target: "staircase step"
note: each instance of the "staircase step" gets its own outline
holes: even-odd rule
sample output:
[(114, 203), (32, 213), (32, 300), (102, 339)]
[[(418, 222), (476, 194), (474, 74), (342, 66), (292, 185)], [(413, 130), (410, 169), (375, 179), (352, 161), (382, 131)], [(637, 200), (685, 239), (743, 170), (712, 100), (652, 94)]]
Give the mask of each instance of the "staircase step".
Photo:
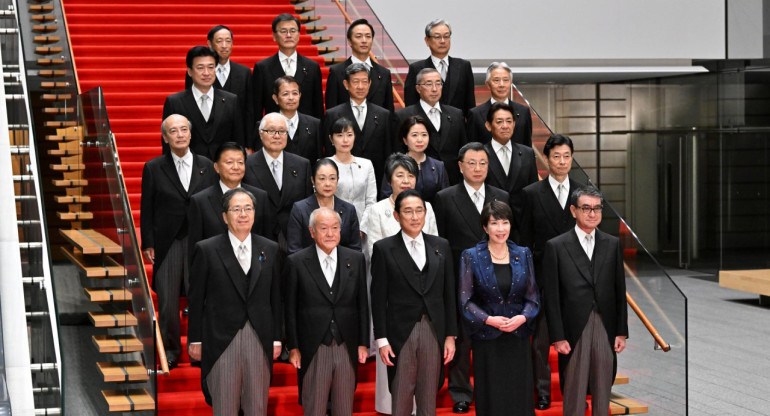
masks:
[(132, 294), (127, 288), (116, 288), (112, 289), (106, 288), (102, 289), (84, 288), (86, 294), (91, 302), (100, 303), (130, 301), (132, 298)]
[(93, 257), (84, 256), (82, 252), (75, 248), (70, 249), (66, 247), (60, 247), (63, 254), (85, 273), (88, 278), (113, 278), (126, 276), (126, 269), (109, 256)]
[(56, 179), (51, 182), (55, 185), (53, 186), (62, 187), (83, 187), (88, 185), (88, 180), (84, 179), (66, 179), (56, 180)]
[(139, 390), (120, 391), (116, 390), (103, 390), (102, 393), (109, 407), (109, 411), (114, 412), (125, 412), (134, 411), (155, 410), (155, 402), (150, 394), (144, 389)]
[(68, 172), (77, 171), (81, 171), (85, 170), (85, 165), (81, 163), (75, 163), (73, 164), (50, 164), (50, 168), (55, 171), (64, 171)]
[(57, 216), (62, 220), (67, 221), (79, 221), (90, 220), (94, 218), (94, 213), (81, 211), (82, 212), (57, 212)]
[(648, 413), (649, 410), (647, 406), (633, 399), (624, 397), (612, 392), (610, 400), (610, 413), (613, 415), (618, 415), (639, 414)]
[(137, 352), (142, 351), (144, 346), (136, 336), (132, 335), (95, 335), (91, 338), (99, 353), (115, 354), (122, 353)]
[(138, 322), (137, 318), (129, 311), (110, 313), (106, 312), (89, 312), (88, 315), (95, 327), (104, 328), (112, 328), (136, 326)]
[(149, 375), (147, 369), (140, 361), (126, 361), (124, 362), (98, 362), (97, 367), (104, 378), (104, 382), (139, 382), (149, 380)]
[(86, 195), (63, 195), (59, 196), (56, 196), (55, 199), (57, 203), (68, 204), (79, 204), (88, 203), (91, 201), (91, 197)]
[(95, 230), (87, 229), (75, 229), (71, 230), (60, 230), (61, 235), (66, 239), (85, 255), (120, 254), (122, 254), (122, 247), (111, 240), (111, 239)]

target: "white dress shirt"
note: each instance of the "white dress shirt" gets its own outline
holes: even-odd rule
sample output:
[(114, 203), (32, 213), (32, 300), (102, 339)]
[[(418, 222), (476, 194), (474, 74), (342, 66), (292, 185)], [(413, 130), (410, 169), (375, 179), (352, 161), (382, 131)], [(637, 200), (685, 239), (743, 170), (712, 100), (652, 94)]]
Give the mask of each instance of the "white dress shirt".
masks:
[(291, 54), (293, 55), (288, 56), (284, 54), (280, 51), (278, 51), (277, 55), (282, 68), (286, 71), (286, 60), (287, 58), (291, 59), (292, 73), (287, 73), (285, 74), (293, 76), (296, 74), (297, 66), (297, 54), (296, 50)]
[(281, 112), (280, 113), (283, 117), (285, 119), (288, 130), (289, 135), (289, 139), (293, 140), (294, 135), (295, 135), (298, 124), (299, 119), (298, 114), (300, 113), (296, 112), (295, 112), (294, 116), (290, 118), (285, 115)]
[(216, 74), (217, 78), (220, 82), (220, 86), (224, 86), (226, 82), (229, 77), (231, 67), (229, 59), (224, 65), (218, 63), (216, 69)]
[(171, 152), (172, 159), (176, 170), (177, 170), (178, 175), (180, 167), (179, 162), (184, 160), (184, 164), (181, 168), (186, 172), (186, 178), (179, 174), (180, 180), (185, 190), (189, 190), (189, 186), (191, 178), (192, 171), (193, 156), (188, 147), (187, 153), (184, 156), (180, 157), (175, 154), (176, 153)]
[[(359, 126), (359, 129), (363, 130), (368, 110), (367, 105), (367, 101), (368, 100), (364, 99), (361, 104), (357, 104), (353, 99), (350, 99), (351, 109), (352, 109), (355, 120)], [(357, 107), (361, 106), (361, 113), (359, 118), (359, 113)]]
[[(485, 197), (485, 187), (483, 183), (479, 188), (478, 191), (475, 189), (469, 184), (464, 179), (463, 183), (465, 188), (468, 193), (471, 200), (476, 206), (480, 214), (483, 208)], [(474, 195), (477, 191), (478, 192), (479, 198), (479, 203), (475, 202)]]
[(370, 58), (369, 57), (364, 61), (362, 61), (356, 57), (352, 55), (351, 56), (351, 62), (352, 64), (359, 63), (364, 64), (370, 71), (372, 67), (372, 63)]
[[(315, 246), (321, 268), (324, 274), (326, 280), (330, 288), (332, 287), (335, 273), (336, 273), (337, 263), (337, 247), (333, 248), (330, 254), (326, 254), (317, 244)], [(330, 270), (327, 270), (326, 261), (327, 257), (331, 257), (331, 261)]]
[(282, 150), (276, 159), (272, 158), (266, 151), (262, 151), (265, 158), (269, 171), (272, 173), (273, 169), (273, 161), (277, 160), (279, 164), (279, 167), (282, 174), (284, 166), (283, 160), (284, 158), (284, 153)]
[[(232, 189), (236, 189), (227, 187), (220, 179), (219, 184), (223, 194)], [(237, 187), (241, 187), (241, 183), (235, 186)]]
[(201, 102), (201, 96), (206, 95), (209, 97), (207, 101), (209, 107), (209, 111), (213, 111), (214, 95), (214, 87), (209, 88), (208, 92), (204, 94), (204, 93), (199, 90), (192, 84), (191, 90), (199, 110), (200, 112)]
[[(510, 162), (512, 157), (513, 147), (510, 140), (504, 145), (500, 144), (500, 143), (493, 139), (491, 141), (491, 145), (494, 151), (494, 152), (504, 169), (506, 176), (509, 174)], [(502, 149), (504, 146), (507, 150), (508, 164), (504, 163), (504, 159), (502, 157)]]
[[(564, 188), (564, 192), (566, 192), (565, 205), (569, 201), (570, 183), (567, 177), (563, 182), (560, 183), (554, 178), (550, 175), (548, 175), (548, 182), (556, 197), (559, 201), (559, 193), (558, 186), (563, 184)], [(564, 208), (564, 205), (561, 207)]]
[[(431, 107), (428, 103), (421, 99), (419, 102), (421, 107), (425, 113), (428, 117), (429, 121), (433, 124), (436, 131), (439, 131), (441, 126), (441, 111), (440, 102), (436, 102), (436, 104)], [(436, 119), (431, 119), (431, 109), (437, 109), (437, 115)]]

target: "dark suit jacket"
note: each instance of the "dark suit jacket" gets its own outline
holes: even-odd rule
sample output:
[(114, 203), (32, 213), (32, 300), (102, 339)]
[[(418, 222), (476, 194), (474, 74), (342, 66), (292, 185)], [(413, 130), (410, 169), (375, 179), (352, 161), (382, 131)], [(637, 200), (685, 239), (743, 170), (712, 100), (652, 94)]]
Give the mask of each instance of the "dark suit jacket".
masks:
[[(467, 117), (467, 136), (470, 141), (477, 141), (483, 143), (487, 143), (492, 140), (491, 132), (487, 129), (485, 124), (489, 110), (492, 103), (488, 100), (481, 104), (471, 109)], [(509, 103), (513, 106), (515, 126), (512, 138), (513, 142), (527, 146), (532, 148), (532, 122), (530, 109), (526, 106), (509, 100)]]
[[(392, 112), (394, 111), (394, 103), (391, 71), (379, 64), (372, 61), (372, 68), (370, 72), (371, 80), (367, 101), (380, 106)], [(349, 92), (344, 88), (343, 81), (345, 78), (345, 69), (352, 64), (352, 58), (349, 58), (341, 63), (331, 66), (329, 70), (329, 74), (326, 85), (325, 103), (327, 110), (350, 100)]]
[[(351, 153), (355, 156), (369, 159), (373, 165), (377, 185), (381, 183), (384, 173), (384, 166), (386, 158), (391, 154), (393, 137), (394, 119), (391, 112), (377, 105), (367, 101), (367, 111), (364, 126), (364, 131), (360, 130), (357, 123), (349, 100), (328, 110), (324, 123), (324, 133), (327, 137), (331, 126), (338, 118), (345, 117), (352, 121), (355, 135), (355, 141)], [(334, 155), (334, 148), (326, 145), (325, 155), (330, 156)]]
[(294, 203), (313, 194), (312, 185), (310, 181), (310, 165), (307, 159), (284, 151), (284, 157), (282, 181), (282, 189), (279, 190), (273, 178), (271, 169), (267, 164), (264, 154), (264, 148), (247, 157), (246, 170), (243, 182), (261, 189), (267, 192), (270, 202), (270, 206), (277, 219), (278, 229), (272, 231), (277, 238), (280, 231), (286, 237), (290, 211)]
[(471, 339), (488, 340), (498, 338), (503, 332), (485, 323), (488, 316), (503, 316), (509, 318), (518, 315), (526, 316), (526, 323), (512, 333), (521, 338), (528, 337), (533, 333), (535, 326), (535, 319), (540, 308), (540, 295), (535, 280), (531, 253), (528, 248), (515, 245), (512, 241), (508, 240), (508, 247), (511, 270), (511, 290), (507, 293), (501, 293), (488, 246), (488, 240), (485, 239), (463, 252), (460, 264), (458, 295), (461, 313), (469, 326)]
[[(480, 214), (476, 208), (463, 183), (459, 183), (443, 190), (436, 194), (433, 204), (439, 235), (447, 239), (450, 243), (453, 260), (453, 264), (459, 264), (460, 258), (463, 251), (473, 247), (486, 237), (480, 221)], [(508, 193), (498, 188), (484, 184), (485, 196), (484, 205), (494, 200), (507, 202), (509, 198)]]
[(212, 402), (207, 388), (206, 377), (214, 364), (240, 329), (249, 322), (258, 335), (271, 370), (273, 343), (281, 340), (282, 308), (280, 286), (279, 251), (277, 243), (252, 233), (252, 259), (248, 279), (244, 273), (236, 257), (227, 232), (197, 243), (193, 252), (190, 273), (188, 343), (202, 342), (201, 373), (202, 388), (208, 404)]
[(357, 368), (357, 346), (369, 346), (369, 320), (365, 258), (361, 252), (338, 246), (335, 280), (336, 292), (329, 287), (318, 259), (315, 243), (313, 245), (288, 256), (284, 275), (286, 284), (284, 296), (286, 309), (286, 331), (287, 345), (289, 349), (299, 348), (301, 355), (301, 368), (299, 375), (300, 381), (309, 365), (319, 346), (330, 329), (330, 324), (333, 319), (347, 347), (353, 368)]
[(462, 111), (452, 106), (441, 104), (441, 120), (440, 131), (436, 130), (420, 104), (419, 102), (396, 112), (400, 122), (412, 116), (419, 116), (428, 121), (429, 143), (425, 153), (429, 156), (442, 161), (448, 173), (450, 184), (454, 185), (462, 180), (457, 162), (459, 149), (468, 142), (466, 135), (464, 117)]
[[(448, 57), (448, 67), (447, 77), (442, 89), (442, 96), (440, 100), (442, 104), (449, 105), (461, 109), (466, 116), (470, 109), (476, 106), (473, 72), (469, 61), (460, 58)], [(423, 68), (431, 68), (436, 69), (430, 56), (426, 60), (418, 61), (409, 65), (409, 69), (404, 86), (404, 100), (406, 105), (410, 106), (419, 102), (419, 96), (416, 90), (416, 76)]]
[[(543, 264), (543, 296), (551, 342), (566, 340), (573, 349), (581, 335), (592, 310), (596, 307), (601, 316), (611, 348), (616, 336), (628, 336), (626, 292), (622, 250), (619, 239), (597, 229), (594, 242), (593, 261), (589, 259), (582, 247), (574, 228), (546, 242)], [(559, 366), (562, 373), (572, 354), (565, 356), (560, 355)]]
[[(547, 241), (574, 228), (576, 222), (569, 209), (569, 198), (565, 208), (561, 208), (546, 176), (546, 178), (525, 187), (522, 192), (522, 199), (523, 205), (522, 209), (521, 224), (519, 228), (520, 236), (519, 244), (529, 247), (532, 251), (537, 280), (542, 290), (541, 268), (545, 246)], [(581, 185), (569, 178), (570, 193)]]
[[(414, 189), (420, 192), (424, 200), (432, 203), (437, 192), (449, 186), (448, 175), (446, 171), (444, 163), (431, 157), (426, 157), (425, 161), (419, 164), (420, 169), (416, 180), (416, 184)], [(392, 193), (392, 189), (386, 178), (383, 178), (381, 188), (382, 189), (381, 196), (383, 198), (389, 197)]]
[(323, 157), (322, 148), (325, 136), (321, 133), (321, 122), (317, 118), (300, 113), (298, 113), (298, 122), (294, 137), (287, 139), (287, 145), (284, 151), (298, 155), (306, 159), (314, 166), (319, 158)]
[[(189, 230), (188, 237), (189, 253), (192, 253), (194, 247), (197, 242), (225, 232), (228, 228), (223, 219), (222, 204), (223, 193), (219, 182), (193, 196), (190, 201), (190, 207), (188, 213), (188, 220)], [(253, 194), (257, 201), (255, 208), (254, 222), (251, 232), (275, 241), (274, 231), (277, 226), (276, 219), (271, 207), (267, 193), (263, 190), (244, 183), (240, 186)]]
[[(216, 150), (223, 142), (234, 141), (245, 146), (244, 126), (238, 104), (238, 97), (226, 91), (214, 88), (214, 98), (208, 123), (203, 117), (190, 88), (168, 96), (165, 101), (163, 111), (163, 119), (173, 114), (179, 114), (185, 116), (190, 122), (192, 126), (190, 148), (196, 154), (204, 156), (213, 161)], [(168, 153), (168, 146), (163, 142), (164, 152)]]
[[(309, 231), (309, 219), (310, 215), (314, 210), (319, 208), (318, 200), (314, 194), (309, 197), (295, 203), (291, 210), (288, 227), (287, 241), (288, 243), (288, 252), (293, 253), (315, 244)], [(339, 246), (346, 247), (360, 252), (362, 250), (360, 234), (360, 229), (355, 207), (351, 204), (340, 199), (334, 196), (334, 206), (335, 210), (340, 216), (342, 221), (341, 225)]]
[[(321, 119), (324, 113), (323, 102), (322, 77), (320, 66), (314, 61), (297, 53), (296, 71), (294, 77), (299, 84), (302, 95), (298, 110), (301, 113)], [(285, 74), (283, 67), (276, 54), (256, 63), (253, 68), (252, 79), (255, 118), (258, 122), (265, 113), (278, 112), (279, 108), (272, 98), (274, 81)]]
[(216, 183), (218, 177), (211, 161), (202, 156), (193, 153), (193, 159), (189, 189), (185, 191), (180, 180), (171, 155), (167, 153), (152, 159), (144, 164), (142, 176), (141, 212), (140, 221), (142, 250), (150, 248), (155, 248), (155, 264), (158, 268), (162, 263), (173, 241), (186, 235), (188, 231), (187, 216), (192, 195)]
[(531, 148), (512, 142), (512, 152), (510, 156), (509, 174), (506, 176), (502, 166), (494, 150), (491, 143), (484, 144), (489, 156), (489, 167), (486, 179), (486, 183), (504, 190), (508, 192), (510, 196), (510, 205), (514, 215), (514, 224), (511, 233), (513, 241), (519, 241), (519, 229), (521, 220), (522, 204), (522, 191), (524, 187), (538, 180), (536, 163), (535, 159), (534, 152)]
[[(234, 62), (230, 59), (230, 70), (225, 85), (222, 85), (217, 77), (213, 87), (229, 92), (238, 96), (238, 105), (241, 115), (240, 117), (243, 123), (244, 138), (247, 146), (253, 148), (253, 144), (251, 138), (256, 137), (255, 126), (256, 128), (253, 110), (253, 100), (251, 96), (253, 92), (253, 88), (251, 84), (252, 78), (251, 70), (247, 66)], [(192, 80), (186, 73), (185, 78), (185, 89), (189, 89), (192, 85)]]

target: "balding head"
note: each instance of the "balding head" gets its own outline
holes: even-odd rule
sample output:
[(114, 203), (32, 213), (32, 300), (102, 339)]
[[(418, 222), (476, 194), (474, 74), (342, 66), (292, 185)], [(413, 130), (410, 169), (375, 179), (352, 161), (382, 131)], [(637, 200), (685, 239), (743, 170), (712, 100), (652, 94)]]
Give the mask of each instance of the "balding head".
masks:
[(312, 237), (318, 247), (323, 251), (328, 254), (339, 244), (341, 227), (341, 218), (339, 214), (330, 208), (325, 207), (321, 207), (312, 212), (309, 219), (309, 229)]
[(187, 118), (178, 114), (173, 114), (164, 119), (161, 125), (161, 131), (164, 142), (168, 144), (171, 151), (178, 156), (182, 157), (187, 153), (189, 148), (191, 135), (191, 124)]

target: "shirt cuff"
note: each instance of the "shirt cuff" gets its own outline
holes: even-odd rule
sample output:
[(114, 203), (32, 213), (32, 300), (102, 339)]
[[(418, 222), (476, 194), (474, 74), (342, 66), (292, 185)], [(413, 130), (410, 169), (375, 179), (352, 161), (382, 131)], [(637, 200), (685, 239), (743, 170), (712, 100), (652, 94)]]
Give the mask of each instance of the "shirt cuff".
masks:
[(380, 338), (375, 340), (378, 347), (379, 348), (381, 348), (389, 345), (388, 339), (386, 338)]
[(280, 341), (274, 341), (273, 345), (274, 347), (278, 346), (276, 347), (280, 347), (282, 346), (282, 342)]

